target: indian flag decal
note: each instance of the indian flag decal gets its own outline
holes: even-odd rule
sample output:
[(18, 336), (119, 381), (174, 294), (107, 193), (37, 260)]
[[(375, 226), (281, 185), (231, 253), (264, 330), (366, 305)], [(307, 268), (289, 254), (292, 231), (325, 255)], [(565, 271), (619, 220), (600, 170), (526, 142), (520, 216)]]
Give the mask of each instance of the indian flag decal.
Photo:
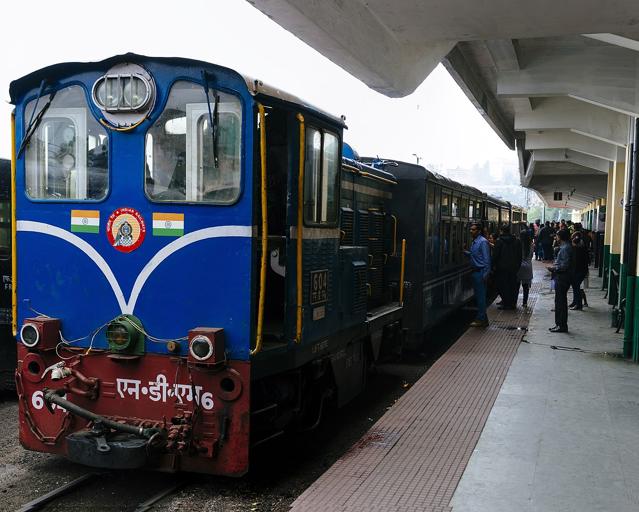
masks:
[(165, 236), (178, 237), (184, 235), (184, 214), (168, 213), (153, 213), (153, 236)]
[(96, 210), (71, 210), (71, 232), (92, 233), (99, 234), (100, 218), (100, 212)]

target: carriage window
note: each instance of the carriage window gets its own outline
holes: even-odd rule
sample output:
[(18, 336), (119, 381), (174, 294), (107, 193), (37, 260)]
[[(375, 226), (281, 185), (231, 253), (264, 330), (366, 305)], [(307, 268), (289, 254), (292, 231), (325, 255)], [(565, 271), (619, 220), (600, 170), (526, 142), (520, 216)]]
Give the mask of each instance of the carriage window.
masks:
[(457, 196), (453, 196), (451, 204), (451, 216), (455, 217), (459, 216), (459, 197)]
[(443, 191), (442, 190), (441, 203), (441, 215), (448, 216), (450, 215), (450, 210), (449, 206), (450, 198), (449, 192)]
[(304, 222), (311, 224), (334, 224), (337, 220), (337, 212), (338, 200), (337, 193), (339, 161), (339, 139), (335, 134), (309, 127), (306, 131), (306, 137), (304, 181)]
[[(71, 86), (57, 92), (26, 146), (26, 191), (28, 196), (34, 199), (59, 200), (99, 200), (105, 198), (108, 188), (108, 139), (106, 131), (89, 112), (86, 102), (86, 97), (82, 88), (78, 86)], [(37, 100), (31, 100), (25, 110), (25, 126), (30, 122)], [(48, 103), (50, 96), (44, 96), (38, 101), (34, 119)]]
[(232, 95), (209, 89), (207, 101), (202, 85), (180, 80), (173, 85), (163, 113), (147, 133), (145, 152), (145, 191), (150, 200), (174, 202), (200, 202), (216, 204), (229, 204), (236, 201), (240, 192), (241, 158), (241, 135), (242, 113), (240, 100)]

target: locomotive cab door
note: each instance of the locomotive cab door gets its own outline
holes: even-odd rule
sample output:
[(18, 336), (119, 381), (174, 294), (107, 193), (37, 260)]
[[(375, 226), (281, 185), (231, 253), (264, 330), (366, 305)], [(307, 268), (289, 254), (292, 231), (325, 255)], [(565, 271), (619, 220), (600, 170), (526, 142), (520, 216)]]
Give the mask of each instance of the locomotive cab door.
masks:
[[(291, 115), (288, 111), (276, 106), (265, 106), (266, 152), (267, 183), (268, 241), (267, 270), (263, 338), (264, 348), (275, 347), (285, 342), (286, 274), (286, 239), (288, 183), (290, 164), (289, 150), (291, 137), (290, 120)], [(256, 162), (260, 162), (259, 141), (256, 145)], [(259, 173), (260, 165), (255, 165), (256, 173)], [(261, 180), (256, 176), (255, 182), (258, 186)], [(260, 216), (260, 209), (256, 208), (256, 215)], [(259, 198), (260, 194), (254, 196)]]

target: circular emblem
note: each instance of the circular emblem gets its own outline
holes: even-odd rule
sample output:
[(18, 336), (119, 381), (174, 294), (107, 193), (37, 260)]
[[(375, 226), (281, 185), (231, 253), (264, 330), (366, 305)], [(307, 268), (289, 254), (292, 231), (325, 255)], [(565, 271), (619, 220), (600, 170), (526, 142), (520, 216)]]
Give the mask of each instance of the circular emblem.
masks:
[(106, 228), (107, 237), (111, 245), (116, 249), (122, 252), (128, 253), (138, 248), (142, 243), (145, 237), (146, 229), (143, 217), (137, 210), (131, 208), (123, 207), (115, 210), (109, 217)]

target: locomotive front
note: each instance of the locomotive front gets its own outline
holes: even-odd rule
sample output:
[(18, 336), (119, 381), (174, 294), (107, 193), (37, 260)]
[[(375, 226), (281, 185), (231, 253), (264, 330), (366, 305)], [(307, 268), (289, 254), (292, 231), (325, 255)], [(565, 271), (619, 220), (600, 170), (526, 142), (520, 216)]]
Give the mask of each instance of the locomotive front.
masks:
[(14, 328), (19, 340), (16, 382), (19, 396), (20, 440), (27, 449), (61, 454), (86, 465), (119, 468), (145, 466), (232, 475), (242, 475), (248, 468), (250, 404), (250, 343), (254, 313), (253, 164), (254, 101), (243, 78), (231, 70), (195, 61), (147, 58), (129, 54), (97, 63), (61, 64), (41, 70), (12, 83), (13, 120)]

